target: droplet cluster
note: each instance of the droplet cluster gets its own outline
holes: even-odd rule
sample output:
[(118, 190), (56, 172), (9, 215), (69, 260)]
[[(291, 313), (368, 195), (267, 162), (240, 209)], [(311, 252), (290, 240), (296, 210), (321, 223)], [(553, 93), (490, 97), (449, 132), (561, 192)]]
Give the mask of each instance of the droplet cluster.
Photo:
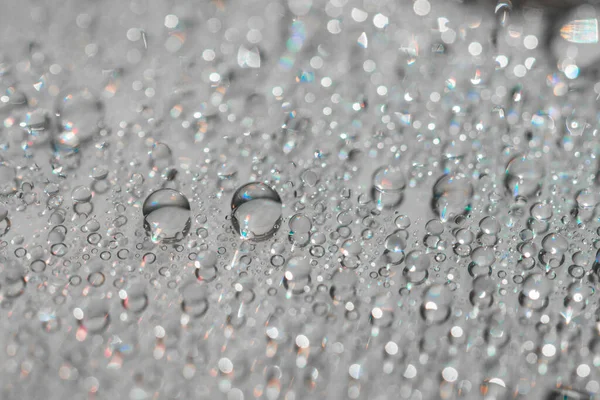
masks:
[(185, 0), (34, 0), (3, 4), (0, 20), (0, 399), (288, 399), (600, 399), (600, 314), (597, 290), (600, 286), (600, 99), (598, 5), (574, 1), (312, 0), (189, 1)]

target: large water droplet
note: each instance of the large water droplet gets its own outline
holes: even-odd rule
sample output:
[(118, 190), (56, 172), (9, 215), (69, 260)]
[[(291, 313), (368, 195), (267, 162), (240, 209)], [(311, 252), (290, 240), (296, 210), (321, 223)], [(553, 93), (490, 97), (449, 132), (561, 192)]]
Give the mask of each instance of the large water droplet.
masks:
[(39, 108), (39, 109), (34, 110), (27, 113), (23, 121), (20, 125), (25, 129), (28, 134), (27, 141), (26, 143), (28, 147), (35, 146), (42, 144), (46, 144), (50, 139), (52, 131), (52, 122), (50, 114), (47, 110)]
[(449, 318), (451, 311), (452, 297), (450, 292), (445, 285), (436, 284), (429, 287), (423, 296), (423, 300), (421, 306), (421, 315), (426, 322), (433, 324), (441, 324)]
[(407, 281), (413, 284), (419, 284), (423, 283), (427, 279), (429, 274), (428, 269), (431, 263), (430, 256), (419, 250), (414, 250), (409, 253), (406, 258), (405, 263), (406, 265), (403, 271), (403, 274)]
[(282, 204), (280, 196), (270, 187), (263, 183), (257, 182), (253, 182), (244, 185), (237, 190), (234, 194), (231, 201), (232, 215), (232, 223), (241, 238), (256, 241), (260, 241), (268, 239), (274, 235), (280, 227), (282, 214)]
[(54, 145), (58, 150), (70, 152), (77, 151), (82, 144), (90, 140), (99, 130), (104, 117), (104, 105), (98, 96), (90, 89), (84, 87), (63, 91), (58, 97), (55, 109), (59, 122), (59, 131), (54, 139)]
[(172, 152), (170, 148), (167, 144), (160, 142), (155, 142), (152, 147), (148, 154), (149, 156), (149, 165), (154, 171), (159, 173), (163, 172), (166, 168), (171, 166), (173, 162), (173, 157)]
[(216, 279), (218, 274), (217, 265), (217, 254), (213, 251), (206, 250), (201, 252), (197, 255), (195, 263), (196, 271), (196, 276), (200, 281), (211, 282)]
[(525, 279), (519, 298), (520, 304), (525, 307), (535, 310), (540, 310), (546, 307), (549, 301), (548, 297), (551, 292), (552, 288), (551, 284), (543, 274), (535, 273), (530, 275)]
[(466, 176), (462, 174), (444, 175), (434, 185), (433, 190), (432, 207), (442, 221), (447, 221), (452, 218), (469, 212), (471, 207), (471, 202), (474, 191), (472, 184)]
[(376, 201), (379, 208), (389, 208), (397, 206), (402, 202), (404, 195), (404, 190), (406, 187), (406, 179), (404, 175), (403, 169), (398, 166), (384, 166), (376, 170), (372, 179), (372, 198)]
[(565, 260), (565, 253), (567, 252), (569, 245), (568, 240), (562, 235), (558, 233), (550, 233), (543, 238), (542, 243), (542, 248), (539, 258), (543, 265), (548, 269), (556, 268), (562, 265)]
[(501, 27), (505, 27), (508, 22), (510, 13), (513, 7), (511, 0), (499, 0), (496, 5), (494, 11), (497, 17), (497, 22)]
[(153, 242), (173, 243), (179, 241), (185, 237), (189, 231), (191, 226), (191, 210), (189, 202), (185, 196), (176, 190), (170, 189), (159, 189), (148, 196), (145, 201), (142, 208), (145, 229), (150, 236)]
[(553, 37), (550, 46), (551, 52), (561, 69), (566, 71), (568, 77), (574, 79), (579, 75), (579, 71), (587, 69), (593, 66), (600, 57), (598, 21), (600, 14), (598, 8), (588, 5), (583, 5), (572, 10), (564, 15), (559, 24), (554, 27)]
[(532, 159), (524, 156), (517, 156), (510, 161), (507, 165), (505, 173), (505, 186), (513, 197), (521, 196), (526, 197), (530, 197), (534, 195), (541, 189), (544, 176), (544, 168), (543, 163), (539, 160)]
[(311, 282), (311, 278), (310, 274), (312, 269), (308, 258), (298, 256), (290, 259), (287, 264), (284, 273), (284, 281), (283, 279), (284, 287), (293, 294), (302, 294), (308, 289)]

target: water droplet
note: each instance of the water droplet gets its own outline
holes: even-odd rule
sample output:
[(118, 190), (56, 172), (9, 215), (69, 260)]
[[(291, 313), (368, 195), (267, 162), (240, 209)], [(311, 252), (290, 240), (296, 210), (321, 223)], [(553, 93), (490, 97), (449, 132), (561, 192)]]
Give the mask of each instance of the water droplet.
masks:
[(541, 189), (544, 176), (544, 165), (540, 160), (536, 160), (523, 156), (517, 156), (508, 163), (505, 173), (505, 186), (513, 197), (523, 196), (524, 197), (530, 197), (536, 194)]
[(311, 281), (311, 270), (312, 270), (309, 259), (305, 257), (301, 257), (293, 257), (289, 259), (286, 265), (284, 273), (284, 279), (283, 281), (285, 289), (294, 294), (302, 294), (310, 287)]
[(579, 7), (573, 8), (562, 16), (560, 23), (555, 28), (550, 45), (551, 52), (556, 61), (564, 68), (574, 64), (578, 70), (582, 69), (585, 70), (593, 66), (600, 57), (597, 44), (599, 39), (598, 20), (599, 13), (597, 8), (589, 5), (583, 5)]
[(17, 178), (15, 168), (5, 162), (0, 162), (0, 194), (5, 196), (13, 194), (17, 191)]
[(403, 271), (403, 275), (407, 280), (409, 282), (415, 284), (419, 284), (423, 283), (427, 279), (429, 275), (428, 268), (430, 267), (431, 261), (428, 255), (418, 250), (413, 250), (406, 256), (405, 265), (406, 265)]
[(155, 170), (156, 172), (160, 173), (173, 164), (173, 157), (172, 152), (170, 148), (167, 144), (161, 142), (157, 142), (152, 145), (151, 151), (150, 149), (149, 154), (149, 162), (150, 168)]
[(72, 190), (72, 199), (74, 203), (86, 203), (92, 200), (92, 193), (90, 189), (88, 187), (84, 186), (78, 186)]
[(494, 11), (497, 16), (497, 20), (499, 25), (503, 27), (507, 25), (509, 17), (513, 7), (511, 0), (499, 0), (496, 5)]
[(180, 241), (186, 236), (190, 229), (191, 225), (191, 210), (189, 202), (185, 196), (176, 190), (170, 189), (159, 189), (148, 196), (144, 202), (142, 209), (144, 220), (144, 226), (148, 234), (153, 242), (172, 243)]
[(528, 276), (523, 283), (523, 286), (519, 298), (520, 304), (525, 307), (535, 310), (540, 310), (546, 307), (549, 301), (548, 297), (551, 292), (552, 287), (550, 283), (543, 274), (535, 273)]
[(231, 201), (232, 217), (232, 223), (241, 238), (256, 241), (266, 240), (273, 236), (280, 227), (282, 214), (282, 204), (280, 196), (271, 188), (265, 184), (257, 182), (253, 182), (244, 185), (237, 190), (234, 194)]
[(398, 166), (384, 166), (376, 170), (372, 179), (372, 197), (380, 208), (390, 208), (398, 206), (402, 202), (404, 195), (404, 190), (406, 187), (406, 179), (404, 175), (403, 169)]
[(470, 300), (473, 305), (483, 309), (490, 307), (493, 303), (494, 299), (493, 298), (495, 286), (494, 283), (489, 276), (480, 276), (473, 280), (473, 288), (470, 294)]
[(440, 324), (447, 320), (450, 316), (451, 311), (452, 297), (449, 290), (445, 286), (436, 284), (429, 287), (424, 294), (421, 306), (421, 317), (427, 322), (433, 324)]
[(91, 140), (100, 129), (104, 116), (104, 105), (97, 95), (92, 89), (85, 87), (65, 90), (58, 95), (55, 107), (55, 111), (59, 121), (59, 131), (54, 139), (54, 145), (58, 150), (70, 152), (77, 151), (81, 145)]
[(207, 250), (201, 252), (197, 255), (195, 263), (196, 269), (196, 276), (200, 281), (211, 282), (216, 278), (218, 274), (217, 265), (217, 256), (215, 252)]
[(556, 268), (562, 265), (565, 259), (565, 254), (568, 250), (569, 244), (566, 238), (562, 235), (558, 233), (550, 233), (543, 238), (542, 243), (542, 249), (540, 252), (540, 260), (547, 269)]
[(482, 275), (491, 275), (492, 271), (492, 265), (495, 261), (495, 257), (493, 248), (489, 247), (479, 247), (474, 249), (471, 255), (472, 261), (469, 265), (469, 273), (474, 277)]
[(146, 293), (146, 289), (144, 283), (137, 283), (130, 285), (127, 289), (119, 291), (119, 295), (122, 300), (123, 307), (128, 310), (134, 313), (139, 314), (143, 312), (147, 308), (149, 303), (149, 299)]
[(187, 284), (182, 287), (181, 291), (183, 299), (182, 304), (182, 310), (193, 318), (199, 318), (206, 314), (209, 308), (208, 296), (206, 286), (195, 281)]
[(439, 217), (443, 223), (459, 215), (465, 214), (469, 212), (471, 208), (471, 202), (474, 191), (472, 184), (467, 177), (461, 174), (455, 175), (444, 175), (436, 182), (433, 188), (433, 195), (432, 204), (433, 210)]
[(399, 215), (395, 220), (395, 222), (396, 226), (400, 229), (406, 229), (411, 226), (411, 221), (409, 217), (405, 215)]
[(52, 133), (52, 122), (50, 114), (47, 110), (39, 108), (37, 109), (26, 113), (21, 126), (25, 129), (28, 134), (27, 141), (27, 146), (37, 146), (48, 143), (50, 141)]

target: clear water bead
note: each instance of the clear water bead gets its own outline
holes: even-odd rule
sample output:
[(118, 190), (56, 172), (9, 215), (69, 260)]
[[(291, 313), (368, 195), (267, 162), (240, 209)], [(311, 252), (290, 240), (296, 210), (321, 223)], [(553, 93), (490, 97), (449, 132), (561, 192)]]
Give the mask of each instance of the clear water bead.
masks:
[(384, 166), (376, 170), (372, 179), (372, 196), (379, 208), (389, 208), (397, 206), (402, 202), (404, 196), (403, 192), (406, 187), (406, 179), (402, 168), (398, 166)]
[(104, 104), (100, 99), (93, 89), (85, 87), (68, 89), (60, 93), (55, 104), (55, 110), (59, 123), (59, 128), (54, 138), (54, 145), (59, 150), (64, 150), (68, 152), (78, 150), (80, 146), (92, 139), (95, 134), (99, 131), (104, 118)]
[(267, 185), (259, 182), (251, 182), (240, 187), (234, 194), (231, 201), (232, 219), (232, 224), (242, 239), (247, 239), (255, 241), (260, 241), (268, 239), (274, 235), (280, 227), (283, 207), (281, 199), (277, 192)]
[(190, 229), (191, 225), (191, 210), (189, 201), (184, 195), (177, 191), (172, 189), (159, 189), (148, 196), (143, 204), (142, 211), (144, 218), (144, 224), (146, 231), (153, 242), (172, 243), (180, 241), (186, 236)]
[(454, 175), (445, 175), (438, 179), (433, 188), (432, 206), (433, 210), (443, 222), (460, 215), (468, 213), (471, 208), (471, 203), (474, 191), (473, 186), (467, 177), (461, 173)]
[(510, 161), (507, 165), (505, 173), (505, 185), (510, 194), (514, 197), (520, 196), (527, 197), (534, 196), (541, 189), (543, 180), (545, 174), (543, 161), (537, 160), (523, 156), (517, 156)]

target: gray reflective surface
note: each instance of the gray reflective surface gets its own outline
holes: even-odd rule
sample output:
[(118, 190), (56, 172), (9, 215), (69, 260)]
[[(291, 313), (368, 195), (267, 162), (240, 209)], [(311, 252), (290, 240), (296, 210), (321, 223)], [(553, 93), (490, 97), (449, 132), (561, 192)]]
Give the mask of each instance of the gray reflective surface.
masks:
[(0, 17), (0, 398), (5, 399), (581, 399), (600, 398), (600, 347), (598, 306), (600, 141), (597, 106), (600, 92), (597, 6), (548, 2), (360, 1), (349, 0), (227, 1), (29, 1), (4, 3)]

